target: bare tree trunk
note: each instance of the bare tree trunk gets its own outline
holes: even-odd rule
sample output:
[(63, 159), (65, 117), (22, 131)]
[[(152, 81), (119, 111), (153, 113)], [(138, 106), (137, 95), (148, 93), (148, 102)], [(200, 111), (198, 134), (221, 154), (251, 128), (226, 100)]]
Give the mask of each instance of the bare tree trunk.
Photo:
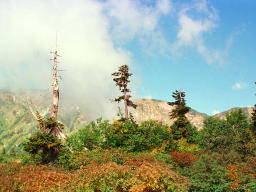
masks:
[(126, 90), (124, 90), (124, 100), (125, 114), (125, 119), (128, 120), (128, 110), (127, 103)]
[(57, 62), (57, 57), (59, 56), (57, 52), (57, 45), (56, 47), (56, 51), (52, 54), (54, 54), (53, 61), (53, 94), (53, 107), (51, 113), (51, 117), (56, 121), (56, 125), (51, 131), (52, 134), (62, 139), (64, 138), (64, 136), (61, 132), (61, 130), (59, 126), (58, 127), (57, 118), (58, 111), (59, 97), (59, 92), (58, 79), (57, 72), (58, 72), (57, 68), (58, 60)]
[(58, 107), (59, 99), (59, 90), (57, 76), (57, 51), (54, 52), (54, 57), (53, 62), (54, 60), (53, 73), (53, 108), (51, 113), (51, 117), (56, 120), (57, 120)]

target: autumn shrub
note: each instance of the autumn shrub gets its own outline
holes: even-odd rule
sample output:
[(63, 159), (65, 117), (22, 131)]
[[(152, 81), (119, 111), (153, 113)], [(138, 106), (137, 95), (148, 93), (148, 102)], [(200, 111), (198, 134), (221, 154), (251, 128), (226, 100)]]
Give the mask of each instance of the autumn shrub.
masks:
[(81, 165), (78, 170), (66, 171), (58, 167), (54, 167), (50, 165), (38, 165), (14, 163), (9, 163), (0, 165), (0, 189), (6, 192), (15, 191), (72, 191), (103, 192), (147, 192), (178, 191), (187, 191), (190, 183), (188, 178), (181, 176), (170, 169), (166, 163), (157, 161), (151, 154), (142, 154), (138, 155), (132, 155), (128, 157), (124, 157), (122, 164), (118, 164), (107, 157), (105, 161), (99, 162), (96, 157), (94, 161), (92, 156), (85, 165)]
[(193, 166), (191, 165), (199, 159), (194, 155), (192, 153), (186, 152), (182, 152), (174, 151), (172, 152), (171, 153), (171, 158), (173, 162), (177, 165), (181, 167), (186, 167)]
[(5, 192), (22, 191), (26, 192), (33, 191), (57, 191), (55, 190), (62, 191), (66, 191), (72, 184), (71, 180), (73, 173), (68, 173), (63, 170), (59, 168), (57, 169), (51, 166), (47, 165), (48, 166), (42, 165), (36, 165), (16, 163), (11, 163), (0, 165), (0, 189)]
[(226, 176), (229, 183), (229, 190), (232, 191), (243, 191), (245, 192), (250, 191), (248, 192), (256, 191), (256, 178), (255, 174), (256, 172), (254, 168), (249, 165), (245, 163), (237, 163), (235, 164), (228, 164), (227, 167), (227, 174)]
[(143, 161), (137, 166), (121, 165), (111, 162), (105, 164), (99, 165), (93, 165), (83, 168), (83, 167), (79, 170), (80, 174), (78, 175), (85, 175), (81, 173), (87, 172), (86, 177), (82, 177), (88, 185), (84, 185), (84, 189), (87, 191), (103, 191), (142, 192), (149, 191), (153, 192), (170, 191), (184, 191), (189, 187), (189, 182), (187, 178), (178, 175), (170, 169), (163, 167), (156, 163), (150, 163)]

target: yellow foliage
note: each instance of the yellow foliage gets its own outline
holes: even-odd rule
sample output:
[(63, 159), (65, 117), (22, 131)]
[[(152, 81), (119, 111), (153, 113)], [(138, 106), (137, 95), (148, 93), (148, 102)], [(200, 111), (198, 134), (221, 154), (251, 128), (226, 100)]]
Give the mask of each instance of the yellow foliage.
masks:
[(56, 143), (51, 143), (53, 144), (48, 144), (48, 148), (50, 148), (58, 144)]

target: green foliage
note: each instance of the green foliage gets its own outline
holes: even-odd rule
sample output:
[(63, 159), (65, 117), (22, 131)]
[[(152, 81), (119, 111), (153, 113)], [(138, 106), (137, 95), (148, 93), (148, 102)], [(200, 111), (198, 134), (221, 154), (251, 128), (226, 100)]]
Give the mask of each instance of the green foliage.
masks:
[(6, 150), (5, 147), (2, 147), (2, 154), (5, 155), (6, 154)]
[(230, 151), (229, 153), (207, 153), (201, 154), (199, 160), (195, 162), (192, 166), (186, 166), (183, 168), (179, 168), (175, 169), (181, 174), (190, 178), (191, 185), (189, 191), (195, 191), (210, 192), (221, 191), (228, 192), (233, 191), (242, 192), (251, 191), (255, 191), (255, 180), (256, 182), (255, 173), (256, 163), (255, 158), (251, 158), (243, 162), (241, 157), (238, 153)]
[(161, 150), (163, 151), (160, 152), (169, 151), (173, 148), (172, 136), (167, 126), (163, 125), (162, 125), (156, 121), (145, 121), (140, 124), (137, 128), (136, 132), (129, 134), (129, 138), (125, 144), (129, 151), (142, 151), (156, 149), (156, 148)]
[[(137, 105), (135, 104), (130, 100), (131, 96), (131, 95), (127, 94), (131, 91), (127, 87), (130, 82), (129, 78), (132, 74), (133, 73), (129, 73), (129, 68), (127, 65), (123, 65), (119, 67), (118, 71), (112, 74), (112, 76), (116, 77), (113, 80), (119, 88), (122, 94), (122, 96), (118, 96), (120, 97), (114, 99), (114, 101), (118, 102), (118, 103), (123, 100), (124, 101), (125, 113), (125, 119), (128, 120), (128, 106), (133, 107), (131, 108), (136, 108)], [(122, 114), (121, 112), (120, 114)]]
[(140, 124), (139, 126), (129, 120), (121, 121), (116, 121), (116, 119), (112, 125), (109, 121), (103, 121), (99, 119), (95, 122), (91, 122), (84, 128), (80, 130), (76, 133), (66, 139), (66, 144), (74, 151), (81, 151), (89, 149), (89, 150), (97, 148), (109, 149), (110, 148), (117, 148), (121, 147), (131, 152), (148, 151), (155, 149), (161, 149), (163, 153), (163, 151), (170, 151), (173, 147), (172, 136), (167, 126), (161, 124), (155, 121), (147, 121)]
[(241, 155), (245, 156), (248, 154), (253, 154), (256, 147), (254, 140), (254, 136), (249, 128), (250, 126), (246, 117), (240, 109), (236, 111), (232, 111), (230, 114), (226, 114), (226, 120), (222, 120), (210, 117), (204, 123), (204, 129), (200, 131), (202, 139), (200, 145), (206, 150), (217, 151), (221, 152), (225, 151), (229, 152), (231, 149), (236, 151), (240, 153)]
[(197, 132), (196, 128), (192, 126), (186, 117), (185, 114), (189, 112), (190, 109), (191, 108), (186, 106), (185, 97), (185, 92), (178, 91), (176, 90), (172, 95), (172, 97), (176, 100), (173, 102), (168, 102), (168, 104), (176, 107), (171, 111), (170, 115), (171, 119), (175, 119), (175, 121), (173, 125), (171, 127), (172, 131), (173, 139), (177, 140), (182, 138), (183, 137), (187, 138), (189, 142), (197, 142), (195, 134), (197, 134)]
[(211, 192), (220, 191), (222, 192), (229, 191), (229, 183), (226, 178), (226, 168), (220, 155), (216, 153), (214, 154), (203, 154), (201, 155), (199, 160), (196, 162), (190, 167), (186, 167), (183, 169), (178, 169), (178, 170), (181, 174), (186, 176), (190, 178), (191, 184), (189, 191), (193, 191), (198, 192), (198, 191), (205, 192)]
[(175, 141), (175, 143), (177, 151), (182, 152), (196, 152), (200, 151), (200, 148), (198, 144), (188, 143), (186, 137), (185, 139), (184, 137), (180, 139)]
[(256, 105), (254, 105), (254, 106), (251, 119), (251, 129), (254, 136), (255, 138), (256, 136)]
[(62, 146), (61, 141), (55, 136), (49, 133), (39, 131), (34, 134), (30, 137), (29, 136), (28, 141), (23, 142), (24, 151), (28, 152), (30, 154), (31, 160), (35, 162), (35, 163), (46, 164), (52, 162), (54, 162), (57, 158), (61, 150)]
[(4, 154), (0, 154), (0, 165), (2, 163), (6, 163), (17, 160), (18, 158), (19, 160), (19, 157), (12, 155)]

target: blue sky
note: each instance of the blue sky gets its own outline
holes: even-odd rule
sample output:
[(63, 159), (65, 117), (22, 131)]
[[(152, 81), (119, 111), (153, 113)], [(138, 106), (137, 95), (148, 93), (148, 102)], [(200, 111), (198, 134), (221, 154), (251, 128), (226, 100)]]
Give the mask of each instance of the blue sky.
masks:
[(177, 89), (181, 89), (186, 92), (187, 104), (197, 111), (206, 113), (210, 115), (219, 111), (227, 110), (233, 107), (250, 106), (256, 104), (256, 87), (254, 83), (256, 79), (256, 56), (255, 52), (256, 48), (256, 2), (252, 0), (223, 1), (219, 0), (180, 0), (78, 0), (74, 1), (62, 0), (6, 0), (0, 2), (0, 25), (2, 29), (0, 39), (0, 88), (9, 87), (46, 89), (50, 90), (51, 72), (49, 51), (54, 49), (55, 45), (56, 31), (58, 35), (58, 47), (62, 56), (60, 60), (60, 68), (65, 70), (62, 74), (61, 89), (63, 96), (82, 103), (90, 112), (94, 111), (97, 116), (111, 113), (110, 109), (112, 104), (106, 104), (110, 98), (116, 97), (119, 93), (112, 80), (110, 74), (123, 64), (128, 64), (133, 74), (131, 88), (136, 98), (149, 98), (172, 101), (171, 93)]
[[(139, 95), (142, 97), (146, 96), (162, 100), (171, 100), (171, 93), (176, 89), (183, 89), (187, 94), (187, 102), (189, 106), (201, 112), (211, 114), (215, 112), (229, 109), (238, 106), (251, 106), (255, 104), (256, 98), (254, 95), (256, 88), (254, 84), (255, 78), (256, 62), (256, 57), (254, 53), (256, 46), (256, 35), (255, 37), (256, 27), (255, 22), (256, 14), (253, 8), (256, 7), (256, 3), (252, 1), (182, 1), (189, 6), (199, 2), (205, 4), (209, 10), (213, 8), (216, 19), (212, 19), (214, 26), (198, 35), (197, 40), (203, 41), (203, 44), (209, 52), (209, 57), (213, 57), (213, 61), (208, 61), (205, 55), (196, 50), (196, 42), (190, 44), (179, 48), (178, 53), (165, 53), (167, 56), (160, 53), (150, 56), (146, 53), (139, 51), (138, 45), (134, 42), (128, 46), (128, 50), (135, 50), (133, 55), (137, 65), (139, 66), (143, 77), (143, 88), (139, 90)], [(180, 28), (178, 15), (184, 5), (180, 2), (174, 1), (173, 5), (177, 10), (161, 18), (160, 24), (166, 41), (171, 44), (176, 41)], [(189, 17), (197, 21), (203, 21), (207, 19), (207, 15), (202, 15), (196, 10), (190, 10)], [(214, 52), (220, 53), (220, 58), (214, 59)]]

